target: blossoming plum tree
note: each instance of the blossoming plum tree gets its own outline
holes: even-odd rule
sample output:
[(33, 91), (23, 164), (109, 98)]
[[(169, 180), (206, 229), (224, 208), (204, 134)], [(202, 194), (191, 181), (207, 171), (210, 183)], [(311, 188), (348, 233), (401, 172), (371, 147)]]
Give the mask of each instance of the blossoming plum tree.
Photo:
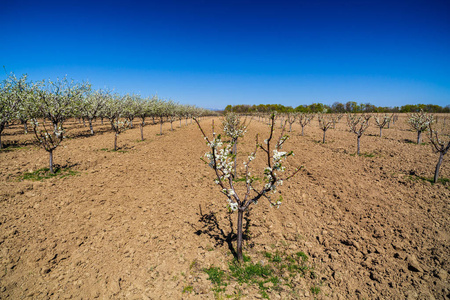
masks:
[(236, 164), (237, 146), (238, 138), (243, 137), (247, 130), (249, 124), (246, 120), (242, 121), (239, 115), (233, 112), (228, 112), (224, 117), (222, 121), (223, 131), (231, 140), (231, 144), (233, 145), (232, 152), (234, 156), (234, 176), (236, 176)]
[(122, 121), (123, 115), (123, 109), (124, 103), (119, 95), (114, 95), (113, 97), (109, 97), (104, 110), (105, 117), (109, 119), (111, 126), (115, 133), (114, 140), (114, 151), (117, 151), (117, 141), (119, 134), (126, 130), (128, 125), (128, 120)]
[(413, 130), (417, 131), (417, 144), (421, 144), (421, 136), (422, 132), (424, 132), (428, 130), (430, 124), (434, 121), (433, 116), (421, 110), (419, 113), (413, 113), (408, 116), (408, 120), (407, 121)]
[[(235, 181), (235, 176), (233, 173), (233, 163), (235, 155), (232, 152), (233, 143), (224, 143), (220, 134), (216, 134), (214, 130), (214, 122), (212, 125), (212, 138), (208, 138), (197, 119), (195, 119), (210, 149), (205, 155), (204, 161), (215, 171), (215, 182), (220, 188), (222, 194), (226, 197), (228, 204), (228, 208), (232, 211), (237, 211), (237, 246), (236, 250), (238, 262), (243, 260), (242, 248), (243, 236), (243, 214), (248, 209), (251, 204), (255, 204), (262, 198), (267, 199), (271, 206), (280, 207), (282, 199), (281, 194), (278, 199), (272, 201), (272, 197), (277, 193), (277, 187), (282, 185), (284, 180), (288, 180), (298, 172), (301, 168), (296, 168), (291, 174), (283, 179), (280, 174), (286, 170), (283, 162), (294, 153), (290, 152), (281, 151), (284, 144), (288, 138), (284, 133), (286, 122), (282, 129), (280, 137), (276, 140), (274, 138), (275, 114), (271, 114), (271, 119), (269, 136), (262, 145), (258, 141), (258, 134), (256, 137), (256, 141), (254, 150), (248, 157), (244, 163), (245, 171), (245, 181), (241, 191), (237, 189), (241, 181)], [(258, 184), (250, 171), (250, 166), (256, 155), (259, 148), (265, 157), (265, 166), (263, 171), (264, 177), (264, 183)]]
[[(76, 83), (69, 81), (66, 77), (61, 80), (51, 81), (51, 80), (39, 82), (33, 85), (34, 94), (35, 98), (36, 114), (32, 119), (33, 129), (37, 140), (40, 144), (49, 154), (49, 171), (54, 174), (53, 167), (53, 152), (61, 143), (64, 137), (63, 123), (67, 118), (71, 116), (76, 109), (84, 93), (90, 89), (89, 84), (81, 83)], [(45, 121), (40, 125), (37, 119), (37, 115), (49, 119), (52, 123), (52, 128), (45, 126)]]
[(1, 83), (0, 88), (0, 149), (2, 148), (1, 135), (6, 126), (10, 122), (14, 119), (19, 117), (19, 113), (21, 104), (29, 90), (28, 88), (27, 77), (28, 76), (24, 75), (18, 80), (15, 75), (11, 74), (8, 78)]
[(382, 116), (376, 115), (374, 116), (375, 124), (380, 130), (380, 137), (382, 137), (382, 130), (385, 126), (389, 124), (391, 120), (391, 116), (387, 115), (389, 114), (385, 114)]

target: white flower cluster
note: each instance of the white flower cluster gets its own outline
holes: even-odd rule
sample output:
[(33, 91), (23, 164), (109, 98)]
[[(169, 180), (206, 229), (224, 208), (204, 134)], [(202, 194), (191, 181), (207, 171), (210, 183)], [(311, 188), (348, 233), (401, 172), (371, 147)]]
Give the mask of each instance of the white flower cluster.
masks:
[(423, 111), (422, 111), (418, 113), (412, 113), (409, 117), (408, 122), (413, 129), (420, 132), (425, 131), (427, 130), (429, 125), (434, 121), (433, 115), (430, 115)]
[(235, 201), (234, 203), (230, 198), (227, 199), (228, 203), (228, 206), (233, 212), (237, 210), (238, 209), (238, 205)]

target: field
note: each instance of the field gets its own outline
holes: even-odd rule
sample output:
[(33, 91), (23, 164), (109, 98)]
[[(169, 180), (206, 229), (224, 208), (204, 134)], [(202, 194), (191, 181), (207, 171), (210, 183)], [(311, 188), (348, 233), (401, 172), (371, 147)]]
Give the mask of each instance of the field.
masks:
[[(322, 145), (322, 134), (315, 119), (305, 129), (305, 136), (300, 136), (301, 128), (296, 123), (284, 148), (295, 151), (291, 166), (303, 165), (303, 169), (281, 187), (284, 202), (279, 208), (272, 208), (264, 201), (252, 206), (244, 224), (246, 231), (244, 253), (255, 263), (277, 266), (274, 257), (285, 257), (298, 253), (305, 253), (303, 271), (292, 274), (284, 269), (278, 274), (279, 283), (242, 283), (227, 277), (235, 246), (236, 216), (226, 211), (226, 200), (213, 181), (213, 171), (199, 159), (208, 149), (196, 125), (175, 122), (171, 132), (169, 122), (163, 125), (163, 135), (159, 135), (159, 125), (144, 126), (145, 141), (140, 141), (140, 128), (129, 129), (118, 137), (119, 151), (112, 151), (114, 136), (107, 125), (95, 124), (96, 136), (89, 136), (89, 128), (73, 120), (67, 123), (68, 137), (54, 153), (54, 160), (63, 170), (55, 177), (39, 180), (31, 173), (48, 166), (48, 154), (33, 143), (33, 134), (23, 134), (22, 126), (16, 125), (6, 129), (2, 140), (8, 147), (0, 152), (0, 298), (72, 299), (178, 299), (244, 298), (296, 299), (303, 298), (338, 299), (449, 299), (450, 243), (450, 164), (445, 156), (440, 175), (444, 180), (436, 184), (430, 183), (438, 157), (424, 136), (424, 144), (415, 144), (417, 134), (408, 129), (405, 114), (378, 138), (379, 130), (372, 125), (361, 139), (361, 156), (356, 155), (356, 136), (348, 131), (345, 118), (333, 129), (327, 130), (327, 142)], [(254, 135), (259, 132), (263, 141), (268, 131), (268, 126), (254, 118), (244, 139), (238, 146), (239, 154), (247, 154), (254, 148)], [(211, 269), (225, 271), (223, 282), (211, 280)], [(200, 124), (209, 132), (211, 119), (203, 119)]]

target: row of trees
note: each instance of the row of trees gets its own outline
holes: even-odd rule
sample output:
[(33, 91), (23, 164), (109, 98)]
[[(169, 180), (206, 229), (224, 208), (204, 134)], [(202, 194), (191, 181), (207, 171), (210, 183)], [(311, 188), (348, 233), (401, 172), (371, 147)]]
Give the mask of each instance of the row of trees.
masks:
[(5, 128), (13, 122), (19, 121), (23, 124), (25, 133), (28, 133), (28, 123), (31, 123), (36, 139), (49, 154), (50, 158), (50, 171), (53, 172), (53, 152), (59, 145), (65, 136), (64, 122), (70, 118), (77, 118), (89, 123), (90, 133), (94, 134), (93, 122), (97, 119), (109, 121), (111, 128), (115, 133), (114, 150), (117, 149), (117, 136), (127, 128), (133, 127), (133, 121), (138, 118), (141, 129), (141, 139), (144, 140), (143, 129), (147, 118), (152, 118), (155, 125), (155, 119), (161, 124), (160, 133), (162, 135), (162, 124), (167, 121), (171, 123), (171, 130), (173, 130), (173, 122), (185, 120), (198, 116), (210, 114), (212, 112), (190, 105), (182, 105), (170, 100), (163, 100), (156, 96), (144, 98), (139, 95), (132, 94), (121, 95), (107, 90), (93, 90), (89, 83), (76, 83), (66, 78), (54, 81), (46, 80), (35, 82), (28, 81), (26, 74), (19, 78), (12, 74), (0, 84), (0, 148), (2, 148), (1, 136)]
[[(422, 134), (429, 131), (429, 138), (435, 152), (439, 154), (439, 159), (435, 169), (434, 182), (438, 180), (440, 165), (442, 164), (443, 158), (450, 148), (450, 125), (446, 117), (442, 118), (439, 122), (436, 116), (423, 111), (416, 113), (411, 113), (408, 115), (407, 122), (411, 129), (417, 133), (417, 144), (422, 143)], [(351, 132), (357, 135), (357, 155), (360, 155), (360, 140), (371, 123), (370, 120), (374, 119), (374, 124), (379, 130), (379, 136), (382, 137), (382, 132), (383, 128), (389, 128), (390, 124), (395, 123), (398, 119), (398, 115), (394, 113), (375, 114), (363, 113), (356, 114), (347, 112), (346, 117), (348, 126)], [(302, 128), (301, 135), (304, 136), (304, 128), (317, 116), (319, 128), (323, 131), (323, 136), (322, 143), (326, 142), (326, 133), (328, 129), (334, 128), (344, 115), (340, 113), (334, 114), (316, 113), (304, 113), (291, 112), (283, 114), (279, 114), (280, 126), (289, 123), (290, 127), (297, 120)], [(256, 113), (259, 119), (265, 121), (267, 114), (261, 113)]]
[(424, 111), (430, 113), (450, 113), (450, 104), (444, 107), (438, 106), (440, 105), (427, 104), (405, 105), (400, 107), (378, 107), (369, 103), (362, 103), (358, 104), (357, 102), (350, 101), (345, 103), (335, 102), (330, 106), (322, 103), (315, 103), (308, 105), (300, 105), (294, 108), (290, 106), (284, 106), (280, 104), (241, 105), (234, 105), (236, 106), (229, 105), (225, 108), (225, 112), (234, 112), (244, 114), (259, 112), (271, 113), (275, 111), (279, 113), (297, 112), (312, 113), (320, 113), (324, 112), (331, 113), (396, 113), (400, 112), (404, 113), (408, 113)]

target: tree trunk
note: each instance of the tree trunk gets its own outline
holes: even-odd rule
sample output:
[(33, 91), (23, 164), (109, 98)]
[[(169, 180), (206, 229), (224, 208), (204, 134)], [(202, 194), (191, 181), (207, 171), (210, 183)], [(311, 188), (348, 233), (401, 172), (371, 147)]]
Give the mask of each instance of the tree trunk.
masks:
[(304, 136), (304, 126), (302, 126), (302, 131), (301, 135)]
[(170, 122), (171, 126), (171, 129), (169, 130), (173, 131), (173, 122)]
[(129, 119), (130, 121), (130, 128), (133, 128), (133, 119)]
[(380, 137), (382, 137), (382, 127), (380, 127)]
[(432, 182), (437, 183), (439, 175), (440, 166), (441, 166), (443, 160), (444, 154), (443, 152), (440, 152), (440, 154), (438, 162), (436, 166), (434, 177), (434, 181)]
[(421, 133), (423, 132), (419, 131), (418, 130), (417, 144), (420, 144), (421, 142)]
[(92, 136), (93, 134), (94, 136), (93, 124), (92, 123), (92, 119), (87, 120), (89, 121), (90, 132)]
[(144, 122), (142, 122), (141, 126), (140, 124), (141, 136), (141, 141), (144, 141), (144, 137), (143, 132)]
[(238, 207), (238, 212), (237, 231), (237, 250), (236, 248), (237, 258), (239, 262), (243, 261), (242, 245), (243, 239), (243, 215), (244, 211), (239, 208)]
[(234, 177), (237, 178), (237, 174), (236, 170), (237, 164), (236, 164), (237, 148), (237, 141), (234, 141), (233, 148), (233, 154), (235, 155), (234, 160)]
[(358, 136), (357, 139), (357, 154), (359, 157), (360, 153), (360, 137), (362, 136)]
[(117, 142), (118, 134), (116, 131), (114, 141), (114, 151), (117, 151)]
[(27, 121), (25, 121), (24, 124), (24, 133), (27, 134), (28, 132)]
[(53, 166), (53, 150), (50, 150), (49, 153), (49, 167), (50, 173), (54, 174), (52, 173), (54, 173)]
[(179, 122), (180, 122), (179, 126), (181, 129), (182, 125), (181, 124), (182, 120), (180, 118)]
[(162, 135), (162, 128), (163, 120), (161, 117), (160, 122), (160, 135)]
[(292, 123), (290, 123), (289, 132), (291, 132), (292, 128)]
[(2, 130), (0, 130), (0, 149), (4, 148), (3, 147), (1, 139), (1, 134)]
[(86, 127), (85, 120), (85, 118), (82, 118), (83, 123), (83, 127)]
[(103, 125), (103, 118), (101, 118), (101, 125)]
[(325, 143), (326, 131), (325, 129), (323, 132), (323, 143)]

